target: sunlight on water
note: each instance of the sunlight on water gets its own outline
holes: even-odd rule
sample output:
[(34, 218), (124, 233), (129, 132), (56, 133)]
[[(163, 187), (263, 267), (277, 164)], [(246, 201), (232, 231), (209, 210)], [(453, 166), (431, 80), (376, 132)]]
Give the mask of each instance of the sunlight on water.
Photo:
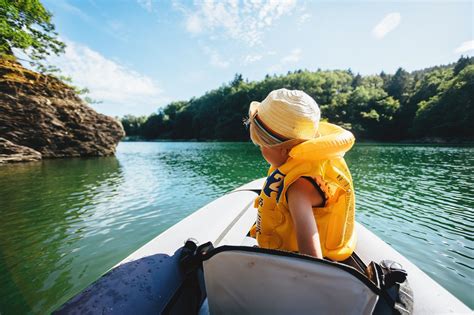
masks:
[(471, 294), (474, 283), (474, 194), (472, 190), (474, 182), (474, 149), (469, 147), (385, 146), (362, 145), (355, 148), (348, 157), (355, 181), (358, 205), (358, 220), (414, 262), (436, 280), (470, 306), (474, 307), (474, 300)]
[[(266, 174), (266, 165), (255, 147), (248, 143), (120, 143), (116, 157), (84, 159), (51, 160), (40, 163), (0, 166), (0, 213), (2, 220), (0, 231), (0, 314), (48, 313), (93, 281), (126, 256), (164, 230), (207, 203), (238, 186)], [(405, 255), (472, 308), (474, 303), (470, 293), (473, 287), (474, 233), (474, 195), (473, 191), (474, 148), (392, 145), (357, 145), (346, 157), (353, 174), (357, 197), (357, 219)]]

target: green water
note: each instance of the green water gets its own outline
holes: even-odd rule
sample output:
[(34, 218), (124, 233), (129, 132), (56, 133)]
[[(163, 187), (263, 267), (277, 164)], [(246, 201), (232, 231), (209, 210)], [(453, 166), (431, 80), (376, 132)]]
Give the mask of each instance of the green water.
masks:
[[(244, 183), (266, 174), (266, 165), (253, 145), (246, 143), (120, 143), (116, 157), (85, 159), (52, 160), (39, 163), (1, 166), (0, 171), (0, 314), (48, 313), (86, 286), (130, 253), (167, 228), (215, 198)], [(470, 307), (474, 307), (472, 292), (474, 285), (474, 148), (394, 145), (357, 145), (346, 157), (353, 174), (357, 197), (357, 219), (406, 256)]]

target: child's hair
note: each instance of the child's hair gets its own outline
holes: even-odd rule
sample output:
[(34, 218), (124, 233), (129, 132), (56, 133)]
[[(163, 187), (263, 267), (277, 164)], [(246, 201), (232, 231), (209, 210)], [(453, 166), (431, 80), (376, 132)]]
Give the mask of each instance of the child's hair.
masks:
[(285, 147), (290, 148), (300, 143), (313, 138), (317, 137), (320, 115), (319, 107), (316, 102), (308, 95), (302, 91), (296, 90), (279, 89), (270, 92), (263, 102), (251, 102), (249, 110), (249, 117), (246, 123), (249, 127), (250, 131), (250, 137), (253, 143), (262, 147)]

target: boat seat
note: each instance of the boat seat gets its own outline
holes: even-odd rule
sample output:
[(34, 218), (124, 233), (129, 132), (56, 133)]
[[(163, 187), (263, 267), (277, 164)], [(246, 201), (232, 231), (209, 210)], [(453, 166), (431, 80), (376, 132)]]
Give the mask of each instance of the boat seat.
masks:
[(274, 251), (256, 248), (233, 246), (225, 246), (216, 249), (216, 253), (203, 262), (204, 276), (210, 313), (215, 314), (331, 314), (371, 314), (377, 301), (378, 297), (359, 273), (353, 268), (340, 264), (292, 253)]

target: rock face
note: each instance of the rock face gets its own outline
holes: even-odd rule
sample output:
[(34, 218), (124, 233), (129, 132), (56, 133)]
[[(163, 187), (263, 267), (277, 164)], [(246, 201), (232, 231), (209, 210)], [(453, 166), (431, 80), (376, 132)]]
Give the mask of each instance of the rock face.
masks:
[(86, 156), (104, 156), (114, 154), (116, 145), (125, 134), (121, 124), (116, 119), (97, 113), (76, 95), (74, 89), (54, 77), (42, 75), (26, 69), (16, 62), (0, 59), (0, 136), (9, 142), (3, 142), (0, 152), (0, 160), (12, 152), (17, 152), (19, 146), (29, 148), (40, 153), (43, 158), (75, 157)]
[(17, 145), (5, 139), (0, 137), (0, 164), (8, 163), (37, 161), (41, 160), (42, 156), (39, 152), (33, 149), (23, 146)]

